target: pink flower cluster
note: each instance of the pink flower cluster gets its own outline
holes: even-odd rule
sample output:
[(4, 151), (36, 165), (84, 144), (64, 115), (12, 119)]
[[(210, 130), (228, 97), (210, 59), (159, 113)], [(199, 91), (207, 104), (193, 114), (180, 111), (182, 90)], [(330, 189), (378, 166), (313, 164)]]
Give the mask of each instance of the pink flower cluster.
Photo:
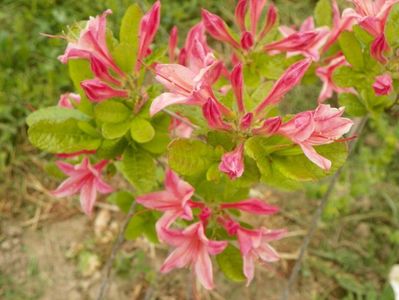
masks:
[[(233, 219), (227, 210), (234, 209), (258, 215), (270, 215), (277, 212), (278, 208), (267, 204), (261, 200), (253, 198), (233, 203), (221, 203), (211, 208), (205, 203), (192, 200), (195, 190), (191, 185), (180, 178), (173, 171), (168, 170), (166, 174), (164, 191), (155, 192), (140, 196), (136, 200), (145, 207), (163, 212), (163, 216), (157, 221), (156, 228), (159, 239), (175, 248), (165, 261), (161, 268), (161, 273), (166, 273), (176, 268), (191, 267), (202, 285), (207, 289), (212, 289), (214, 285), (213, 280), (212, 262), (210, 256), (220, 254), (228, 246), (228, 241), (211, 240), (206, 236), (207, 223), (217, 221), (230, 235), (237, 236), (239, 247), (244, 260), (244, 266), (243, 271), (249, 284), (254, 276), (254, 260), (259, 259), (266, 262), (273, 262), (279, 259), (277, 252), (268, 244), (272, 241), (282, 238), (286, 230), (269, 230), (265, 228), (255, 229), (246, 229)], [(184, 229), (174, 227), (174, 222), (179, 219), (183, 219), (191, 223)], [(200, 213), (195, 217), (192, 208), (200, 208)]]

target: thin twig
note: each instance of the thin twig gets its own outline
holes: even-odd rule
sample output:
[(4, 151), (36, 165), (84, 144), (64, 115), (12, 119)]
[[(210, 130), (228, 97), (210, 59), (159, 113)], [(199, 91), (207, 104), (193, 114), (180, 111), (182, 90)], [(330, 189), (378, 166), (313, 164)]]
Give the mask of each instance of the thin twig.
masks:
[(105, 299), (106, 294), (108, 285), (110, 280), (112, 267), (117, 253), (122, 245), (124, 241), (124, 232), (125, 232), (130, 220), (134, 214), (136, 206), (136, 202), (133, 202), (125, 219), (119, 232), (116, 240), (112, 248), (112, 250), (111, 254), (108, 259), (106, 264), (104, 274), (99, 292), (97, 298), (97, 300), (101, 300)]
[(169, 115), (185, 124), (190, 127), (197, 130), (198, 129), (200, 129), (200, 127), (188, 121), (184, 118), (178, 114), (169, 110), (164, 108), (162, 111)]
[[(317, 209), (312, 218), (311, 223), (309, 227), (306, 235), (301, 246), (298, 258), (291, 273), (285, 288), (284, 289), (281, 298), (283, 300), (288, 300), (289, 298), (290, 291), (298, 276), (302, 263), (305, 254), (311, 240), (316, 230), (323, 211), (327, 204), (338, 180), (343, 170), (342, 166), (334, 175), (331, 180), (329, 184), (328, 188), (321, 201)], [(349, 145), (349, 156), (351, 155), (367, 122), (368, 117), (363, 117), (354, 131), (354, 134), (357, 138), (351, 141)]]

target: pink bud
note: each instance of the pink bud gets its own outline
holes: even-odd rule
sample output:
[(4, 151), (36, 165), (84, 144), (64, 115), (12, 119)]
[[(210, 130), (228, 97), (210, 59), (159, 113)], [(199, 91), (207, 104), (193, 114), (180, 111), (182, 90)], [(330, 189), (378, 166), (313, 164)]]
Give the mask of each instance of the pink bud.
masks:
[(281, 99), (299, 83), (306, 72), (310, 66), (312, 62), (310, 59), (305, 59), (290, 66), (284, 73), (280, 78), (274, 85), (266, 98), (256, 109), (256, 115), (260, 114), (268, 105), (273, 105), (279, 103)]
[(129, 93), (125, 90), (118, 90), (113, 88), (107, 84), (97, 78), (86, 80), (81, 82), (81, 86), (84, 90), (88, 98), (94, 102), (100, 102), (107, 99), (114, 98), (127, 98)]
[(236, 40), (234, 40), (234, 39), (228, 31), (228, 28), (226, 24), (219, 16), (215, 15), (204, 9), (202, 11), (202, 19), (206, 29), (211, 36), (216, 39), (225, 42), (230, 43), (233, 47), (238, 48), (240, 48), (240, 46)]
[(218, 104), (214, 99), (210, 98), (209, 98), (202, 108), (204, 117), (206, 118), (210, 127), (214, 129), (226, 130), (230, 130), (231, 126), (224, 121), (222, 117), (222, 114), (219, 108)]
[(121, 82), (117, 80), (113, 77), (110, 74), (108, 70), (108, 66), (105, 64), (95, 56), (92, 55), (90, 58), (91, 69), (94, 75), (98, 78), (104, 81), (108, 81), (109, 82), (117, 85), (121, 85)]
[(277, 132), (280, 128), (282, 124), (282, 120), (281, 117), (275, 117), (267, 119), (266, 119), (262, 126), (253, 130), (253, 134), (260, 135), (271, 135)]
[(235, 66), (232, 71), (230, 77), (230, 79), (232, 86), (237, 102), (237, 104), (239, 112), (244, 112), (245, 110), (243, 99), (243, 79), (242, 64), (240, 63)]
[(277, 20), (277, 9), (274, 4), (270, 4), (267, 14), (266, 22), (264, 28), (261, 33), (260, 35), (260, 39), (262, 39), (266, 36), (267, 32), (268, 34), (275, 24)]
[(270, 205), (259, 199), (255, 198), (252, 198), (238, 202), (232, 203), (225, 203), (221, 204), (221, 208), (224, 209), (236, 209), (258, 215), (268, 215), (277, 213), (279, 210), (279, 208), (275, 206)]
[(258, 22), (261, 15), (263, 9), (266, 4), (266, 0), (250, 0), (250, 10), (251, 28), (251, 32), (254, 37), (256, 34)]
[(169, 58), (171, 62), (174, 62), (175, 60), (175, 51), (177, 46), (178, 40), (178, 28), (175, 26), (174, 26), (171, 31), (169, 39)]
[(243, 49), (249, 51), (247, 50), (251, 49), (254, 44), (254, 40), (253, 35), (249, 32), (243, 32), (241, 39), (241, 46)]
[(377, 76), (375, 81), (373, 85), (373, 89), (374, 89), (376, 95), (380, 96), (387, 95), (391, 93), (393, 88), (393, 82), (391, 77), (389, 74), (385, 74), (383, 75)]
[(242, 176), (244, 172), (244, 169), (243, 144), (240, 144), (234, 151), (226, 153), (222, 156), (222, 160), (220, 164), (219, 165), (219, 170), (224, 173), (226, 174), (233, 180)]
[(252, 124), (253, 118), (254, 117), (253, 113), (246, 113), (242, 118), (240, 122), (240, 129), (244, 131), (250, 128)]
[(155, 36), (160, 24), (160, 8), (161, 4), (158, 0), (147, 13), (143, 17), (140, 22), (139, 39), (139, 46), (137, 58), (137, 62), (136, 69), (139, 69), (141, 66), (141, 60), (147, 56), (151, 52), (149, 48)]
[(80, 95), (79, 94), (71, 93), (66, 93), (61, 95), (58, 102), (58, 106), (64, 108), (73, 109), (74, 107), (72, 102), (71, 101), (71, 100), (78, 104), (80, 103), (81, 99)]
[(239, 27), (241, 31), (246, 31), (245, 20), (247, 5), (247, 0), (239, 0), (236, 7), (235, 12), (235, 16), (236, 22)]
[(384, 53), (390, 50), (389, 46), (385, 38), (384, 34), (381, 34), (380, 36), (375, 39), (371, 46), (371, 56), (373, 57), (381, 63), (384, 64), (388, 63), (387, 62), (387, 60), (385, 56), (384, 57)]

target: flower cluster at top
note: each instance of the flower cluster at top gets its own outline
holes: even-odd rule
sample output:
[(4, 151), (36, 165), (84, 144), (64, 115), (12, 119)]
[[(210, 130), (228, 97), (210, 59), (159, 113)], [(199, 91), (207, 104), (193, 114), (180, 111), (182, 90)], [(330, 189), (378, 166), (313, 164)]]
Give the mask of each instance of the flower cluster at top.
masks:
[[(31, 141), (40, 148), (70, 161), (84, 157), (76, 165), (61, 160), (56, 164), (68, 177), (53, 193), (58, 198), (80, 193), (81, 208), (88, 216), (92, 213), (98, 193), (109, 194), (115, 189), (103, 179), (102, 170), (113, 164), (136, 189), (136, 202), (146, 209), (164, 213), (155, 223), (158, 239), (174, 248), (163, 265), (160, 272), (168, 272), (174, 268), (191, 267), (204, 287), (210, 290), (214, 285), (210, 255), (219, 255), (229, 247), (237, 247), (242, 257), (242, 271), (249, 285), (254, 276), (254, 261), (275, 262), (280, 255), (268, 244), (285, 236), (285, 229), (254, 228), (239, 221), (237, 211), (255, 215), (270, 215), (278, 212), (278, 207), (267, 204), (261, 199), (248, 197), (250, 188), (260, 182), (278, 181), (291, 183), (321, 178), (337, 170), (346, 159), (345, 134), (350, 132), (353, 122), (343, 116), (345, 108), (323, 104), (335, 94), (361, 97), (358, 87), (338, 85), (333, 76), (338, 69), (351, 70), (354, 59), (342, 46), (343, 35), (361, 31), (371, 42), (363, 49), (378, 65), (378, 73), (367, 87), (374, 91), (373, 97), (385, 97), (394, 94), (392, 75), (384, 68), (393, 52), (384, 31), (390, 11), (399, 0), (352, 0), (354, 7), (346, 9), (341, 13), (335, 0), (331, 4), (331, 25), (316, 27), (314, 18), (310, 17), (298, 28), (279, 25), (277, 8), (266, 0), (238, 0), (234, 16), (234, 32), (221, 17), (203, 9), (201, 21), (189, 30), (182, 48), (178, 49), (178, 30), (175, 26), (170, 33), (169, 44), (160, 55), (152, 45), (161, 21), (159, 0), (142, 17), (138, 6), (131, 7), (123, 21), (118, 41), (107, 32), (106, 21), (112, 11), (108, 10), (63, 37), (68, 43), (65, 53), (58, 58), (62, 63), (85, 62), (89, 68), (88, 72), (75, 67), (73, 79), (79, 94), (69, 93), (62, 95), (58, 103), (60, 119), (49, 121), (39, 114), (29, 120)], [(285, 116), (277, 106), (305, 77), (313, 75), (320, 79), (322, 87), (314, 109)], [(164, 190), (158, 191), (155, 159), (167, 153), (169, 165), (165, 168)], [(212, 184), (222, 191), (213, 200), (206, 198)], [(226, 235), (214, 234), (215, 228), (222, 229)], [(235, 200), (243, 190), (247, 196)], [(237, 191), (231, 188), (236, 183)]]

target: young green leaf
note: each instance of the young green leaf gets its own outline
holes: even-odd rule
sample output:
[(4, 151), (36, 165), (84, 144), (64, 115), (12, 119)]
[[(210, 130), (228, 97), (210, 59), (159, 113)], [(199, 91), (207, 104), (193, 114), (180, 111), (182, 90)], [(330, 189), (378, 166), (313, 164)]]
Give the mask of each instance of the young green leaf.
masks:
[(131, 121), (130, 128), (131, 137), (137, 142), (140, 143), (146, 143), (150, 141), (154, 138), (155, 134), (155, 131), (151, 124), (151, 123), (144, 119), (136, 117)]
[(243, 273), (243, 260), (240, 252), (235, 246), (229, 245), (222, 253), (216, 256), (216, 260), (221, 270), (227, 278), (235, 282), (241, 282), (247, 279)]
[(127, 180), (137, 189), (138, 193), (145, 193), (151, 191), (156, 185), (156, 169), (154, 159), (145, 151), (139, 148), (135, 147), (129, 147), (124, 151), (122, 162), (119, 164), (117, 166)]
[(68, 119), (74, 119), (82, 121), (87, 121), (91, 119), (88, 116), (79, 111), (75, 109), (68, 109), (56, 106), (49, 107), (43, 108), (32, 113), (27, 117), (26, 121), (29, 127), (33, 125), (33, 124), (43, 120), (59, 122), (64, 121)]
[(331, 27), (332, 23), (332, 8), (330, 0), (319, 0), (315, 8), (315, 12), (314, 13), (316, 25), (319, 27), (323, 26), (327, 26)]
[(95, 111), (94, 109), (96, 119), (102, 122), (107, 123), (119, 123), (125, 121), (131, 114), (131, 112), (123, 103), (111, 100), (99, 103), (97, 106), (96, 104)]
[(392, 8), (388, 17), (385, 27), (385, 35), (388, 42), (391, 48), (396, 48), (399, 44), (399, 38), (398, 34), (399, 30), (399, 4), (395, 4)]
[(128, 132), (130, 125), (131, 124), (127, 121), (119, 123), (104, 123), (102, 126), (102, 134), (104, 138), (114, 140), (112, 139), (117, 139), (122, 137)]
[(356, 69), (363, 69), (364, 67), (363, 53), (361, 45), (357, 39), (356, 38), (354, 32), (344, 31), (341, 35), (339, 39), (339, 43), (342, 50), (348, 62)]
[(69, 119), (64, 121), (59, 122), (48, 120), (43, 120), (35, 123), (29, 128), (28, 133), (30, 142), (39, 149), (52, 153), (71, 153), (86, 150), (95, 150), (101, 145), (101, 139), (92, 136), (80, 130), (76, 119)]

